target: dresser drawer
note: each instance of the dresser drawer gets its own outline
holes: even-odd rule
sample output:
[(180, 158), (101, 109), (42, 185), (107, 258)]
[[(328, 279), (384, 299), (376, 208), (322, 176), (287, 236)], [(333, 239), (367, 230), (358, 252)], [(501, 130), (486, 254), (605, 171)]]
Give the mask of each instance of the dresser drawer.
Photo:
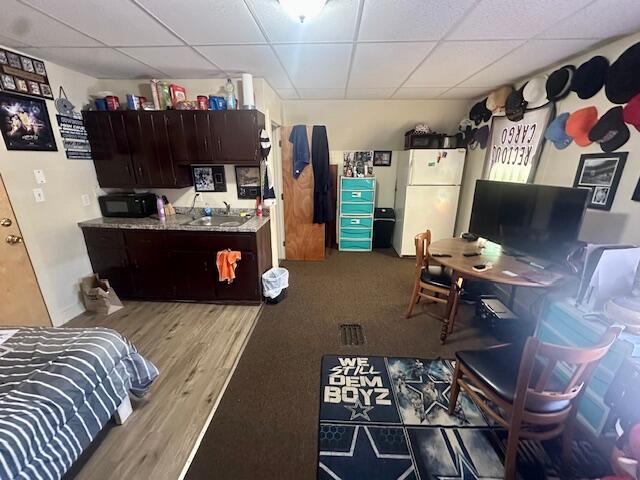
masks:
[(362, 228), (371, 229), (373, 225), (373, 219), (370, 217), (340, 217), (340, 228)]
[(349, 239), (363, 239), (370, 240), (372, 237), (372, 229), (344, 228), (340, 228), (340, 238)]
[(374, 190), (375, 184), (375, 178), (348, 178), (342, 177), (342, 189), (347, 190)]
[(117, 229), (95, 228), (83, 228), (83, 232), (85, 239), (87, 245), (92, 247), (101, 248), (121, 248), (125, 246), (123, 231)]
[(374, 199), (374, 191), (350, 190), (342, 190), (341, 195), (341, 201), (345, 203), (353, 203), (351, 202), (360, 203), (373, 203)]
[(342, 203), (340, 209), (341, 207), (341, 214), (362, 214), (366, 215), (369, 214), (373, 214), (374, 207), (373, 203), (364, 203), (360, 204), (354, 203), (348, 204)]
[(339, 241), (339, 246), (340, 250), (351, 250), (370, 251), (372, 246), (371, 240), (347, 240), (341, 238)]

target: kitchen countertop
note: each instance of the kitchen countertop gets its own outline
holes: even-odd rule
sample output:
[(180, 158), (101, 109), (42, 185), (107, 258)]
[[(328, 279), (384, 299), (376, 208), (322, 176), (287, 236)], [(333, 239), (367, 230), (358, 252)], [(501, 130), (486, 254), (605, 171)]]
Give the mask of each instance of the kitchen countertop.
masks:
[(195, 225), (188, 225), (189, 222), (194, 219), (194, 215), (177, 214), (167, 217), (165, 222), (153, 217), (137, 218), (108, 218), (102, 217), (77, 223), (82, 228), (105, 228), (116, 229), (149, 230), (184, 231), (222, 232), (255, 233), (269, 222), (269, 216), (262, 217), (254, 216), (244, 224), (239, 226), (217, 226)]

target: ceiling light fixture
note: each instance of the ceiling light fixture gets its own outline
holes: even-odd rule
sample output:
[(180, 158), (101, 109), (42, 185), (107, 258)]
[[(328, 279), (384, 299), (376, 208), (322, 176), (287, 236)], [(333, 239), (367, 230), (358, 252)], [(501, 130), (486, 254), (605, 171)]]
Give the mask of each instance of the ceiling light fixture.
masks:
[(326, 3), (327, 0), (278, 0), (285, 12), (293, 19), (302, 23), (315, 17), (322, 9)]

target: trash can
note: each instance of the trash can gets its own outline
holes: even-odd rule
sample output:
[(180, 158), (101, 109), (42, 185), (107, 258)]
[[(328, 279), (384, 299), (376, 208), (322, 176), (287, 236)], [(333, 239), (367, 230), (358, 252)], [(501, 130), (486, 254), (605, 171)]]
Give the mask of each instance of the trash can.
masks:
[(267, 270), (262, 276), (263, 290), (263, 294), (267, 303), (279, 303), (286, 295), (286, 290), (289, 285), (289, 273), (287, 269), (283, 268), (276, 268), (278, 267)]
[(395, 214), (393, 208), (376, 208), (374, 212), (373, 239), (373, 248), (390, 248), (392, 245), (393, 232), (395, 225)]

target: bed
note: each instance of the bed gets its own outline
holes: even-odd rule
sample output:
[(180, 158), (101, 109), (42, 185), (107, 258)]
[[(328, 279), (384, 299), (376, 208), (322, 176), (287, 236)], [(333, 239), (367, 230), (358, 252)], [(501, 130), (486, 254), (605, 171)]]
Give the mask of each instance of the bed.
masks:
[(110, 419), (114, 416), (122, 422), (130, 410), (129, 394), (140, 397), (145, 394), (159, 373), (156, 367), (140, 355), (132, 344), (115, 331), (104, 328), (21, 328), (9, 333), (9, 337), (0, 346), (0, 478), (4, 480), (14, 479), (59, 480)]

